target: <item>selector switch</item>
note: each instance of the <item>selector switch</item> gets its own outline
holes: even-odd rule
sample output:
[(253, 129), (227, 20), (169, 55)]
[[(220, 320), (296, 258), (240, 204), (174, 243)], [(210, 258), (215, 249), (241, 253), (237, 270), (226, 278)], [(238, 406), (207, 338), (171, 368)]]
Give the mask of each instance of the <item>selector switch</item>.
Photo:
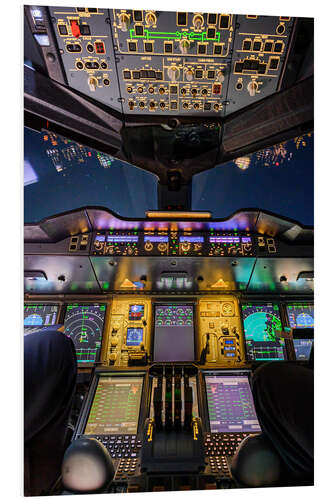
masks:
[(192, 81), (194, 77), (194, 75), (193, 71), (189, 69), (189, 70), (186, 71), (185, 76), (185, 77), (187, 81)]
[(247, 90), (248, 90), (250, 96), (253, 97), (254, 97), (258, 89), (258, 83), (255, 81), (251, 80), (247, 86)]
[(156, 24), (157, 19), (155, 14), (152, 12), (148, 12), (146, 15), (145, 20), (148, 27), (150, 27)]
[(122, 13), (119, 17), (120, 27), (121, 31), (125, 32), (128, 30), (130, 23), (130, 17), (128, 14)]
[(90, 77), (89, 76), (88, 81), (89, 90), (93, 92), (95, 91), (98, 84), (98, 82), (96, 78), (94, 77)]
[(179, 79), (180, 73), (179, 69), (175, 66), (170, 66), (167, 72), (169, 79), (173, 81), (174, 81)]
[(181, 53), (183, 54), (187, 54), (190, 47), (190, 41), (188, 39), (184, 38), (180, 40), (179, 44)]

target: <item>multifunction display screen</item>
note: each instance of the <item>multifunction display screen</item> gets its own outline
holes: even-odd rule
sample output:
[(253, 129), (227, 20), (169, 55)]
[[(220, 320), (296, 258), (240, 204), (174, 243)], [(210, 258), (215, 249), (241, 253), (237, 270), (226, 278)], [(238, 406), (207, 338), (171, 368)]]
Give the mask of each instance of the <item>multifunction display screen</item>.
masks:
[(84, 433), (89, 434), (101, 435), (108, 434), (136, 434), (137, 431), (143, 382), (143, 377), (120, 377), (100, 376)]
[(260, 432), (261, 430), (256, 414), (251, 390), (247, 376), (237, 375), (228, 376), (216, 375), (205, 375), (206, 388), (210, 427), (211, 432), (215, 433), (220, 432)]
[(127, 331), (126, 345), (129, 346), (139, 346), (143, 341), (143, 328), (128, 328)]
[(50, 326), (55, 325), (57, 317), (59, 306), (52, 304), (24, 304), (24, 327)]
[(298, 303), (288, 303), (287, 306), (287, 311), (289, 322), (291, 328), (314, 328), (314, 304)]
[(295, 353), (296, 357), (296, 360), (303, 361), (307, 361), (309, 360), (313, 344), (314, 339), (293, 339)]
[(129, 310), (129, 320), (134, 321), (140, 320), (143, 318), (144, 314), (144, 305), (140, 305), (134, 304), (135, 305), (130, 305)]
[(64, 333), (68, 336), (72, 338), (75, 346), (78, 363), (94, 363), (100, 360), (100, 356), (101, 346), (106, 308), (106, 304), (90, 304), (86, 305), (78, 304), (67, 305), (64, 323)]
[(242, 313), (244, 325), (244, 330), (246, 345), (246, 350), (248, 359), (254, 361), (284, 360), (286, 356), (284, 341), (278, 337), (278, 332), (282, 331), (282, 326), (279, 312), (279, 308), (277, 304), (268, 303), (264, 304), (256, 304), (248, 303), (242, 305)]
[(159, 304), (155, 306), (155, 323), (154, 346), (154, 362), (160, 362), (183, 361), (194, 361), (194, 323), (193, 304)]

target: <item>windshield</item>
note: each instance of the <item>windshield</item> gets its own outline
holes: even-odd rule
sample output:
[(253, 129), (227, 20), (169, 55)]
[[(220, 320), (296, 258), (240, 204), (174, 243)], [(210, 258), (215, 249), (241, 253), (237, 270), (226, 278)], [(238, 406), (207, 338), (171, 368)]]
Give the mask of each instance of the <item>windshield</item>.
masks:
[(124, 217), (132, 218), (145, 216), (145, 211), (157, 208), (157, 177), (134, 166), (49, 132), (39, 133), (25, 127), (24, 140), (24, 219), (26, 223), (37, 222), (44, 218), (63, 212), (86, 206), (101, 206), (112, 210)]
[(214, 217), (219, 218), (227, 217), (241, 208), (257, 208), (273, 212), (279, 215), (293, 219), (304, 225), (314, 225), (314, 139), (313, 134), (308, 134), (246, 156), (237, 159), (196, 175), (193, 179), (192, 194), (192, 210), (207, 210), (212, 212)]
[[(86, 206), (98, 206), (108, 208), (126, 218), (144, 218), (146, 210), (158, 209), (157, 192), (157, 177), (153, 174), (50, 132), (36, 132), (25, 127), (24, 184), (24, 218), (26, 223), (33, 223), (62, 212)], [(229, 217), (233, 212), (246, 208), (259, 208), (293, 219), (304, 225), (313, 225), (313, 134), (309, 134), (216, 167), (193, 177), (192, 198), (192, 210), (211, 211), (214, 217), (219, 218)]]

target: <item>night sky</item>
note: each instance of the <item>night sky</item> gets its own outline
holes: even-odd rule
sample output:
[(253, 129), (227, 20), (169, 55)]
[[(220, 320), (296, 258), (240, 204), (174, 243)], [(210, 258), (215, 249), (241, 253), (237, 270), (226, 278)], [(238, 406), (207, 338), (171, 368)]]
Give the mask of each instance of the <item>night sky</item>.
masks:
[[(37, 182), (24, 186), (24, 222), (36, 222), (48, 216), (89, 205), (105, 206), (125, 217), (144, 217), (146, 210), (157, 208), (157, 178), (152, 174), (117, 160), (112, 163), (110, 168), (104, 169), (93, 156), (84, 163), (75, 163), (62, 172), (57, 172), (46, 152), (46, 147), (40, 134), (25, 128), (24, 157), (26, 164), (31, 166)], [(210, 210), (215, 217), (225, 217), (243, 208), (261, 208), (296, 220), (304, 225), (313, 225), (314, 220), (313, 209), (314, 200), (313, 169), (313, 137), (306, 137), (306, 147), (302, 146), (297, 150), (294, 141), (288, 141), (281, 158), (272, 157), (268, 163), (258, 159), (253, 154), (249, 167), (242, 171), (233, 161), (197, 175), (193, 179), (192, 210)], [(25, 182), (27, 173), (30, 168), (25, 168)]]

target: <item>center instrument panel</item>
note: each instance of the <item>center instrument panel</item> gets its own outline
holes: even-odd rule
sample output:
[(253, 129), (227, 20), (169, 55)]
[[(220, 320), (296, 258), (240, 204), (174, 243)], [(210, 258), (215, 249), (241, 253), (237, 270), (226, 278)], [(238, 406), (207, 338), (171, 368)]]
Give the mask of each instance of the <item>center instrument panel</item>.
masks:
[[(53, 32), (69, 86), (117, 110), (130, 115), (155, 115), (224, 116), (276, 92), (279, 88), (294, 26), (294, 19), (289, 17), (238, 15), (225, 13), (185, 12), (169, 12), (150, 10), (109, 9), (69, 7), (49, 7), (49, 13)], [(38, 9), (31, 8), (30, 12), (35, 38), (38, 43), (43, 44), (44, 25)]]

